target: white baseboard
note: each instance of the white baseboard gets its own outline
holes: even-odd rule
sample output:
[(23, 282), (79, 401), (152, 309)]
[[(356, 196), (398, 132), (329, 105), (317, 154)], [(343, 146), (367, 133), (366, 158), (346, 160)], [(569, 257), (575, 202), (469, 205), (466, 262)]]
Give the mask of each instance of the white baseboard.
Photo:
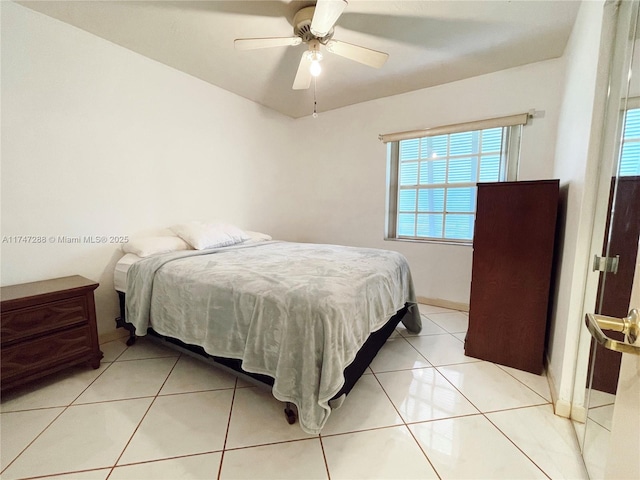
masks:
[(559, 416), (566, 418), (571, 418), (571, 413), (572, 409), (570, 403), (564, 400), (560, 400), (554, 403), (554, 413)]
[(418, 303), (456, 310), (468, 312), (469, 310), (469, 304), (449, 301), (448, 300), (428, 298), (426, 297), (417, 296)]
[(571, 403), (565, 400), (559, 400), (557, 391), (555, 387), (555, 379), (552, 371), (549, 367), (550, 362), (548, 356), (545, 356), (546, 363), (545, 367), (547, 379), (550, 391), (552, 403), (554, 408), (554, 413), (559, 416), (566, 418), (571, 418), (572, 412), (572, 407)]
[(587, 414), (587, 409), (583, 406), (572, 405), (571, 410), (570, 419), (580, 423), (584, 423), (586, 422)]

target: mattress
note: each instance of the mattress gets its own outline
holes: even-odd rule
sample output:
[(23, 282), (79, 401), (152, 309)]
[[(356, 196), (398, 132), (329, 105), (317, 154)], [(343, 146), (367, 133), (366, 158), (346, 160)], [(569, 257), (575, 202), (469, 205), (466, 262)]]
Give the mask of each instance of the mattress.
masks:
[(129, 269), (131, 265), (142, 259), (143, 258), (131, 253), (127, 253), (117, 262), (114, 271), (114, 282), (115, 290), (126, 294), (127, 286), (127, 274)]
[(146, 258), (130, 265), (126, 298), (126, 321), (134, 325), (137, 336), (146, 335), (153, 318), (153, 330), (163, 336), (177, 339), (186, 344), (200, 347), (211, 356), (241, 360), (243, 370), (275, 379), (271, 393), (279, 400), (298, 406), (300, 425), (306, 433), (318, 434), (331, 412), (330, 401), (345, 383), (344, 371), (354, 360), (369, 336), (384, 327), (390, 318), (405, 307), (410, 307), (401, 320), (410, 331), (420, 332), (421, 325), (408, 263), (402, 255), (391, 251), (340, 246), (281, 242), (266, 242), (262, 245), (241, 245), (203, 251), (181, 251)]
[[(153, 253), (144, 254), (142, 257), (125, 249), (125, 254), (117, 263), (114, 269), (114, 282), (115, 290), (123, 293), (127, 293), (127, 275), (131, 265), (143, 259), (153, 255)], [(168, 238), (165, 234), (160, 236), (142, 237), (137, 240), (138, 249), (133, 250), (140, 254), (140, 249), (149, 251), (149, 244), (146, 242), (147, 249), (140, 246), (143, 241), (152, 241), (153, 248), (150, 250), (156, 250), (156, 254), (169, 253), (166, 251), (157, 251), (158, 242), (156, 241)], [(271, 241), (272, 237), (263, 233), (250, 231), (243, 232), (248, 235), (249, 239), (243, 242), (242, 245), (248, 245), (257, 244), (263, 242)], [(182, 250), (173, 248), (175, 251)], [(165, 242), (161, 247), (165, 247)], [(132, 241), (132, 244), (137, 242)]]

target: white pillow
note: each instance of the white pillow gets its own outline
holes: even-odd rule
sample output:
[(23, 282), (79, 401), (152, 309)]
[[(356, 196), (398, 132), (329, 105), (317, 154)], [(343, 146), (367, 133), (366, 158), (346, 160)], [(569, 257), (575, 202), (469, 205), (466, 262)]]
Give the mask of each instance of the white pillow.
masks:
[(270, 235), (259, 232), (249, 231), (245, 231), (245, 232), (249, 237), (249, 241), (252, 242), (256, 242), (269, 241), (273, 239)]
[(179, 237), (175, 236), (154, 236), (150, 237), (144, 237), (131, 239), (130, 241), (122, 245), (122, 250), (126, 253), (131, 253), (139, 256), (140, 257), (145, 257), (157, 254), (191, 249), (189, 244)]
[(211, 224), (200, 222), (191, 222), (189, 223), (176, 225), (170, 228), (173, 232), (197, 250), (227, 246), (240, 243), (251, 238), (244, 231), (233, 225), (221, 223)]

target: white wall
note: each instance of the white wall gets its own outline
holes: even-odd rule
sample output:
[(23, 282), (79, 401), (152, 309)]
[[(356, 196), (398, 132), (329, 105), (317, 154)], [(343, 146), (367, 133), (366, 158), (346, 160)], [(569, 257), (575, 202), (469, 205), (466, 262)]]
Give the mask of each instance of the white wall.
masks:
[[(392, 97), (372, 101), (293, 121), (231, 94), (65, 24), (12, 3), (2, 2), (2, 235), (128, 235), (196, 218), (222, 218), (248, 228), (265, 231), (283, 239), (368, 246), (398, 250), (409, 258), (418, 296), (465, 304), (469, 299), (472, 251), (470, 247), (424, 243), (384, 241), (386, 162), (386, 147), (377, 139), (378, 134), (508, 115), (534, 109), (546, 112), (524, 128), (519, 179), (553, 178), (556, 133), (564, 71), (564, 59), (551, 60)], [(111, 331), (117, 306), (111, 278), (113, 265), (120, 254), (115, 245), (6, 244), (2, 245), (2, 285), (79, 273), (102, 283), (97, 295), (100, 332)]]
[[(544, 118), (535, 119), (523, 129), (519, 180), (552, 178), (557, 123), (564, 63), (561, 58), (529, 65), (413, 92), (359, 104), (320, 114), (318, 118), (306, 117), (298, 121), (299, 135), (304, 138), (298, 155), (290, 160), (289, 168), (294, 173), (296, 190), (290, 212), (292, 223), (287, 235), (303, 241), (328, 242), (397, 250), (405, 255), (410, 263), (417, 293), (420, 297), (469, 304), (472, 248), (467, 246), (391, 241), (384, 241), (386, 173), (386, 146), (378, 140), (378, 134), (437, 126), (526, 112), (532, 109), (544, 111)], [(322, 84), (318, 82), (318, 97), (321, 104)]]
[(563, 202), (562, 213), (561, 250), (549, 344), (549, 370), (557, 395), (556, 412), (569, 417), (579, 332), (582, 321), (582, 304), (587, 273), (599, 160), (599, 145), (606, 88), (606, 78), (605, 65), (599, 64), (600, 45), (603, 17), (603, 1), (582, 2), (564, 57), (567, 67), (558, 131), (559, 142), (555, 153), (554, 177), (560, 178)]
[[(1, 236), (32, 235), (49, 237), (87, 235), (130, 235), (190, 220), (222, 218), (248, 229), (271, 231), (273, 225), (263, 200), (279, 193), (282, 171), (273, 167), (291, 144), (291, 119), (56, 20), (10, 2), (2, 2), (2, 97)], [(96, 297), (100, 333), (113, 331), (118, 301), (112, 285), (113, 266), (121, 254), (117, 245), (65, 244), (48, 242), (44, 244), (1, 244), (1, 283), (5, 285), (75, 274), (100, 282)]]

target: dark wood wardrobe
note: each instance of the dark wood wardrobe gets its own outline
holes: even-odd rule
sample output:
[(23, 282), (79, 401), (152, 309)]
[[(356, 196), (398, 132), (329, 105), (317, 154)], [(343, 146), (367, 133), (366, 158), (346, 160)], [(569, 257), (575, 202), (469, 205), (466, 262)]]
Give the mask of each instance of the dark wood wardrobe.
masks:
[(537, 181), (478, 183), (477, 206), (473, 246), (472, 277), (468, 331), (465, 342), (466, 355), (538, 374), (543, 373), (547, 323), (559, 194), (559, 180), (542, 180)]

